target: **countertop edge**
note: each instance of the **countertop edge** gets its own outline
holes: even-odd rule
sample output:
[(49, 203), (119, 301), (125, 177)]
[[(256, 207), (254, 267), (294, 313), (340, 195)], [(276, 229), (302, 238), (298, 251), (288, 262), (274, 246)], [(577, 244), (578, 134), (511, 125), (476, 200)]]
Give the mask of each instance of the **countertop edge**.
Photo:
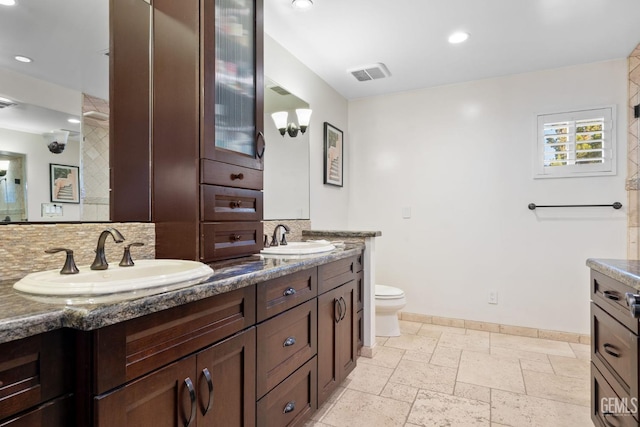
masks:
[(640, 260), (607, 259), (601, 259), (589, 258), (586, 262), (587, 266), (592, 269), (640, 291)]
[(321, 265), (360, 254), (365, 246), (356, 243), (344, 249), (303, 259), (272, 258), (263, 270), (243, 272), (241, 266), (255, 264), (263, 262), (262, 256), (255, 255), (235, 260), (212, 263), (215, 272), (213, 276), (198, 284), (167, 292), (111, 303), (88, 305), (70, 305), (52, 304), (50, 310), (42, 309), (45, 304), (40, 304), (40, 310), (30, 314), (0, 319), (0, 344), (62, 328), (68, 328), (84, 331), (90, 331), (200, 300)]
[(378, 237), (382, 236), (382, 231), (360, 231), (338, 230), (302, 230), (302, 237), (325, 236), (332, 237), (355, 238)]

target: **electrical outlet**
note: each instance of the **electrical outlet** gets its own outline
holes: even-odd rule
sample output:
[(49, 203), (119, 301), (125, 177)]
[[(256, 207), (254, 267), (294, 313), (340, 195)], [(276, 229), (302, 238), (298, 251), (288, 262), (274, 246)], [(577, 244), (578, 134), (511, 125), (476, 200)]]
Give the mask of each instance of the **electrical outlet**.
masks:
[(489, 291), (488, 302), (490, 304), (498, 304), (498, 292), (495, 290), (491, 290), (493, 291)]

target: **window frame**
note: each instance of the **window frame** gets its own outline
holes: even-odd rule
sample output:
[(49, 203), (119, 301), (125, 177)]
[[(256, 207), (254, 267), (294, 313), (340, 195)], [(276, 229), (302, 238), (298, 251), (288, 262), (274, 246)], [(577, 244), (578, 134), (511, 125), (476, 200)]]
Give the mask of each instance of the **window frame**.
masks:
[[(535, 121), (536, 127), (535, 138), (534, 179), (581, 177), (606, 176), (616, 175), (617, 151), (616, 124), (617, 120), (616, 105), (599, 106), (554, 112), (550, 112), (536, 114)], [(544, 128), (545, 124), (567, 121), (587, 120), (602, 116), (604, 114), (603, 156), (604, 162), (596, 164), (579, 164), (556, 166), (545, 166), (545, 155)], [(577, 143), (574, 141), (574, 148)]]

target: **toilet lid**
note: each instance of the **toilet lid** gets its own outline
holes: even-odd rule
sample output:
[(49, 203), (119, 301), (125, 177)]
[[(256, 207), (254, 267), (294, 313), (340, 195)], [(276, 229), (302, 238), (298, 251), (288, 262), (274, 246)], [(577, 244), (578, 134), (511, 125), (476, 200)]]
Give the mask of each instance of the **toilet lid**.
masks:
[(381, 299), (395, 299), (403, 297), (405, 293), (401, 289), (394, 287), (383, 285), (375, 285), (375, 297)]

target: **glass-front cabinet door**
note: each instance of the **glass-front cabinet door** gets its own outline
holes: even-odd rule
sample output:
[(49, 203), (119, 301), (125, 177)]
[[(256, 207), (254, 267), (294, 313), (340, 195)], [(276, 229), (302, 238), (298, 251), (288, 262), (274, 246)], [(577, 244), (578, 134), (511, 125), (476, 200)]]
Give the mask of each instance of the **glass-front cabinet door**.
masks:
[(263, 81), (262, 72), (262, 0), (203, 0), (203, 93), (203, 122), (201, 152), (203, 158), (259, 169), (262, 169), (262, 158), (264, 151), (262, 108)]

